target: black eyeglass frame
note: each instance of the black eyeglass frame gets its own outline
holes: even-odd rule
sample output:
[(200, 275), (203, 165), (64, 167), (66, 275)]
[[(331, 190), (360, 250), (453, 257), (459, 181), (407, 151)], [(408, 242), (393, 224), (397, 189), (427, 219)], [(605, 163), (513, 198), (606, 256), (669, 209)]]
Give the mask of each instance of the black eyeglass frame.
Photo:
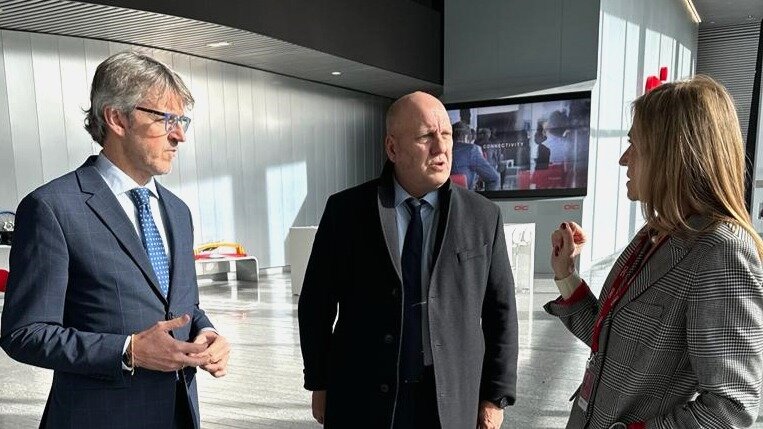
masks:
[(171, 113), (159, 111), (139, 106), (136, 106), (135, 109), (141, 111), (161, 116), (164, 118), (165, 129), (168, 133), (172, 131), (176, 125), (180, 125), (180, 126), (184, 133), (187, 132), (189, 126), (192, 118), (182, 115), (176, 115)]

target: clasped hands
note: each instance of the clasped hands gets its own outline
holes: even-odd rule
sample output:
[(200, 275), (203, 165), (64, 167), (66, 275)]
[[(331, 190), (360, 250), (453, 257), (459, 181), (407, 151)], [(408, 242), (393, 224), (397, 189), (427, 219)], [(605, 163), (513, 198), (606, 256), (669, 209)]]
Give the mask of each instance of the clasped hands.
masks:
[(130, 346), (133, 367), (167, 372), (179, 370), (187, 366), (199, 367), (215, 377), (221, 377), (227, 374), (227, 367), (230, 351), (230, 346), (226, 338), (211, 330), (203, 331), (196, 336), (192, 343), (177, 340), (168, 333), (185, 325), (192, 319), (187, 314), (167, 321), (160, 321), (148, 329), (134, 335)]

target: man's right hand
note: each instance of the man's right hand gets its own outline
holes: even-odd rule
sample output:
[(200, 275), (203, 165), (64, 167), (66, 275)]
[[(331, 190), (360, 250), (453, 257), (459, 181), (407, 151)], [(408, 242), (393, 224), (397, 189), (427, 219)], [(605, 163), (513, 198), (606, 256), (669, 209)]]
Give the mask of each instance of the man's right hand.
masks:
[(320, 391), (314, 391), (312, 394), (312, 413), (317, 422), (323, 425), (325, 416), (326, 396), (326, 390), (322, 390)]
[[(150, 328), (134, 335), (130, 348), (132, 348), (133, 367), (168, 372), (179, 370), (186, 366), (199, 366), (208, 364), (210, 359), (208, 354), (203, 353), (207, 348), (207, 344), (197, 344), (176, 340), (168, 333), (185, 325), (190, 321), (190, 315), (184, 315), (168, 321), (160, 321)], [(189, 354), (197, 355), (191, 358)]]

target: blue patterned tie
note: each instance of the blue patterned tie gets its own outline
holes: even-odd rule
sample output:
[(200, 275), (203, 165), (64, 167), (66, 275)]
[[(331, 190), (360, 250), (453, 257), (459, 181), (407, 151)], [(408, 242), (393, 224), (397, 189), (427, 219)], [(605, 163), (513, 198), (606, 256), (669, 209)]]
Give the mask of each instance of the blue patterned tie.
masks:
[(140, 227), (142, 234), (142, 242), (160, 285), (162, 295), (166, 298), (168, 294), (169, 286), (169, 261), (159, 232), (153, 217), (150, 205), (150, 191), (146, 188), (136, 188), (129, 191), (130, 195), (134, 203), (138, 209), (138, 218)]

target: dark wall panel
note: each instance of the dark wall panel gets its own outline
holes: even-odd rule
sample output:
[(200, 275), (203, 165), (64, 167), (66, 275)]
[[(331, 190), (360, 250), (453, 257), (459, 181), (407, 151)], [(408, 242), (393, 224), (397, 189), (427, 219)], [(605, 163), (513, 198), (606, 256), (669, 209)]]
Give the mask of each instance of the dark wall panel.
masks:
[(327, 0), (315, 1), (281, 0), (276, 1), (256, 0), (239, 1), (231, 0), (219, 0), (212, 2), (204, 0), (101, 0), (85, 2), (134, 9), (176, 16), (218, 24), (254, 32), (344, 58), (431, 82), (442, 83), (442, 31), (441, 12), (409, 0)]

